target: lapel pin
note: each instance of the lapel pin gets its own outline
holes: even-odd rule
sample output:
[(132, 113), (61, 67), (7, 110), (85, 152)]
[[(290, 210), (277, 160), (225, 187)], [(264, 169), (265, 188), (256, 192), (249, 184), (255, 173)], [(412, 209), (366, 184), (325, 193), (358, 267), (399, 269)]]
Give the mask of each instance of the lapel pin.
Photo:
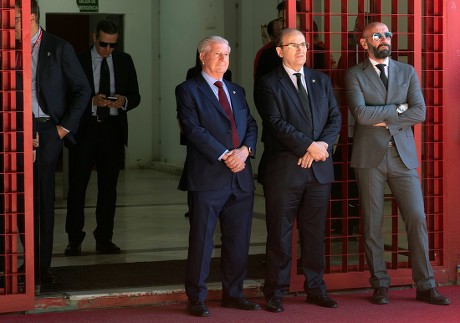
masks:
[(51, 53), (49, 52), (47, 52), (47, 56), (51, 56)]
[(314, 79), (312, 79), (312, 83), (315, 83), (317, 81)]
[(236, 91), (233, 91), (233, 94), (236, 94)]

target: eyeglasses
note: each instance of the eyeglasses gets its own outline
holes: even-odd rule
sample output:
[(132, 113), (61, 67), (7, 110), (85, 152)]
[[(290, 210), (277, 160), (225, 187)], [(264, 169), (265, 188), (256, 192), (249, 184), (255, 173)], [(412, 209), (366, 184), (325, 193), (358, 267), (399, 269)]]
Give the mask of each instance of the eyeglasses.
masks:
[(298, 44), (296, 43), (292, 43), (281, 45), (279, 46), (282, 47), (286, 47), (297, 50), (300, 49), (308, 49), (309, 47), (309, 43), (305, 42), (303, 42)]
[(366, 36), (362, 38), (364, 38), (371, 37), (375, 42), (382, 41), (385, 37), (385, 39), (387, 38), (391, 39), (393, 35), (392, 32), (388, 32), (390, 31), (383, 33), (374, 33), (370, 36)]
[(108, 46), (110, 46), (110, 48), (114, 48), (119, 44), (115, 43), (110, 43), (99, 41), (99, 45), (100, 47), (104, 47), (104, 48)]

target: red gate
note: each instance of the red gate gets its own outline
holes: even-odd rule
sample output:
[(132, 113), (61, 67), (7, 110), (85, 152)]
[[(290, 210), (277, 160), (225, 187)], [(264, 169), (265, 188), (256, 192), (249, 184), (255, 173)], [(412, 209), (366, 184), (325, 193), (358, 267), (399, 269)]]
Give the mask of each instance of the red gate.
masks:
[[(22, 55), (31, 51), (30, 36), (30, 0), (22, 0), (23, 10), (15, 16), (15, 0), (1, 0), (1, 46), (0, 50), (1, 60), (1, 87), (0, 92), (1, 98), (0, 139), (0, 245), (0, 312), (7, 312), (27, 310), (34, 308), (33, 241), (33, 189), (32, 166), (33, 162), (32, 149), (32, 132), (30, 126), (32, 122), (31, 101), (31, 60), (30, 55)], [(22, 19), (22, 37), (24, 41), (21, 47), (15, 40), (15, 26)]]
[[(354, 176), (349, 164), (352, 143), (353, 121), (345, 102), (343, 90), (343, 75), (345, 70), (365, 58), (365, 54), (358, 41), (363, 26), (370, 22), (383, 21), (394, 34), (392, 42), (392, 58), (413, 65), (419, 74), (427, 107), (427, 117), (424, 124), (414, 128), (421, 166), (420, 170), (424, 193), (429, 235), (430, 256), (433, 266), (445, 266), (443, 255), (443, 222), (442, 129), (443, 29), (443, 1), (397, 0), (386, 1), (378, 0), (344, 0), (338, 1), (324, 0), (320, 1), (300, 0), (300, 11), (296, 13), (295, 0), (287, 0), (287, 26), (296, 27), (296, 14), (300, 16), (300, 26), (312, 48), (307, 64), (326, 73), (331, 77), (342, 114), (343, 123), (340, 135), (334, 154), (336, 180), (333, 184), (325, 243), (326, 272), (325, 277), (329, 289), (339, 289), (369, 287), (367, 266), (365, 260), (358, 196)], [(405, 230), (394, 199), (388, 189), (385, 199), (385, 260), (394, 285), (405, 285), (412, 284), (409, 255)], [(291, 270), (291, 291), (302, 291), (304, 278), (294, 260)], [(297, 254), (297, 237), (293, 237), (293, 255)], [(324, 56), (317, 60), (318, 55)]]

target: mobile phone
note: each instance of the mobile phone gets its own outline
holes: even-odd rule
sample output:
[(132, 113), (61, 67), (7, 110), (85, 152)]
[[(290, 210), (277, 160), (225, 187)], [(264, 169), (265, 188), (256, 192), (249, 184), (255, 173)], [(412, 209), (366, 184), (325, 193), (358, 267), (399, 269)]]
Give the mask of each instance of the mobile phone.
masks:
[(107, 100), (114, 101), (118, 100), (118, 98), (116, 97), (109, 96), (108, 95)]

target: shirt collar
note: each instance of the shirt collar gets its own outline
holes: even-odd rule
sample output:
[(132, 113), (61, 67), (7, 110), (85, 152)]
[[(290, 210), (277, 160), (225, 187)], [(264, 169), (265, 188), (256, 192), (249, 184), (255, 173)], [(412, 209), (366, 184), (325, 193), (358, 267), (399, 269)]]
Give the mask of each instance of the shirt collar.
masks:
[[(369, 58), (370, 61), (374, 67), (378, 64), (380, 64), (380, 63), (376, 61), (371, 58)], [(389, 57), (387, 57), (382, 64), (385, 64), (387, 68), (389, 65)]]
[(41, 28), (40, 25), (36, 33), (32, 36), (31, 41), (32, 44), (34, 44), (37, 40), (41, 32)]
[(304, 69), (302, 65), (302, 68), (298, 71), (296, 71), (290, 68), (284, 64), (283, 65), (283, 66), (285, 70), (291, 78), (293, 75), (295, 78), (294, 74), (296, 73), (300, 73), (304, 78)]
[[(97, 51), (95, 46), (93, 45), (91, 49), (91, 55), (93, 59), (101, 60), (102, 62), (103, 57), (101, 56), (100, 55)], [(107, 60), (110, 60), (112, 58), (112, 54), (110, 54), (107, 58)]]
[(201, 74), (209, 85), (212, 86), (213, 86), (216, 81), (221, 81), (224, 85), (224, 87), (226, 87), (225, 82), (224, 83), (223, 78), (221, 79), (216, 79), (210, 76), (210, 75), (203, 71), (201, 71)]

